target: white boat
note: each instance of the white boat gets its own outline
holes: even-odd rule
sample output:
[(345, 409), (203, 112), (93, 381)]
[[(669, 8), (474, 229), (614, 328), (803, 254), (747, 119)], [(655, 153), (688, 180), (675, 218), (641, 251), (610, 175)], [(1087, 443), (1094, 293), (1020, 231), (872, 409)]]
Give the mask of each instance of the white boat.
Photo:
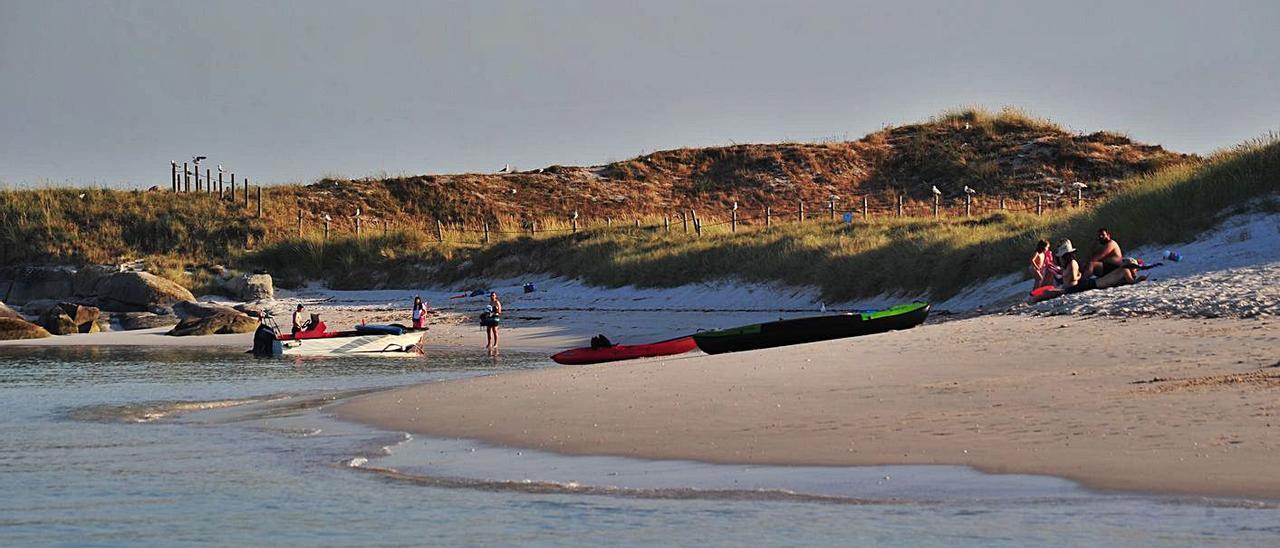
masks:
[(329, 356), (362, 355), (410, 356), (421, 355), (427, 329), (416, 329), (397, 326), (360, 326), (354, 331), (324, 332), (322, 327), (319, 332), (301, 333), (296, 338), (291, 334), (275, 336), (273, 330), (269, 353), (255, 342), (255, 353), (262, 355), (287, 356)]

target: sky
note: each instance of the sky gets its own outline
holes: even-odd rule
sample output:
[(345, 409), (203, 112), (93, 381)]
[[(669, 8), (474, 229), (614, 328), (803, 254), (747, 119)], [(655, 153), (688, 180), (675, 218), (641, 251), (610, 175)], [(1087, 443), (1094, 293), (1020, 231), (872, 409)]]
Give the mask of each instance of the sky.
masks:
[(0, 186), (168, 186), (169, 163), (201, 155), (257, 183), (312, 182), (324, 176), (358, 177), (430, 173), (493, 172), (508, 164), (518, 169), (607, 163), (662, 149), (742, 143), (855, 139), (885, 126), (921, 121), (946, 109), (965, 105), (1016, 106), (1080, 132), (1108, 129), (1183, 152), (1205, 153), (1280, 129), (1280, 1), (1205, 2), (1055, 1), (579, 1), (338, 2), (0, 0)]

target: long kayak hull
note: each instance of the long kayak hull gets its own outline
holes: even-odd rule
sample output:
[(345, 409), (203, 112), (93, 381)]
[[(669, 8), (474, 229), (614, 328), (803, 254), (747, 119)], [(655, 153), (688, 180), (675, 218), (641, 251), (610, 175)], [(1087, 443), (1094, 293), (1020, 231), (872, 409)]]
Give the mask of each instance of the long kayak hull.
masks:
[(550, 357), (558, 363), (569, 365), (577, 365), (617, 361), (648, 357), (655, 357), (680, 354), (695, 350), (697, 346), (691, 337), (686, 336), (670, 340), (647, 344), (633, 345), (617, 345), (601, 348), (582, 347), (563, 351)]
[(709, 354), (715, 354), (760, 349), (859, 336), (912, 328), (921, 324), (927, 319), (929, 308), (928, 303), (913, 303), (879, 311), (810, 317), (755, 324), (722, 330), (697, 333), (692, 336), (699, 349)]

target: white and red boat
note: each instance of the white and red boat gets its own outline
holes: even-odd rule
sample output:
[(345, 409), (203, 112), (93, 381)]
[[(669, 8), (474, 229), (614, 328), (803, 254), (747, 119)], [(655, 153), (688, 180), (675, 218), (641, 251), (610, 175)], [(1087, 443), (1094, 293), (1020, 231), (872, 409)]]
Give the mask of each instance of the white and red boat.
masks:
[(407, 356), (421, 355), (427, 328), (416, 329), (397, 324), (385, 325), (359, 325), (349, 331), (329, 331), (323, 322), (318, 322), (312, 327), (294, 334), (277, 334), (275, 330), (263, 325), (255, 335), (254, 354), (261, 356), (311, 356), (374, 355)]

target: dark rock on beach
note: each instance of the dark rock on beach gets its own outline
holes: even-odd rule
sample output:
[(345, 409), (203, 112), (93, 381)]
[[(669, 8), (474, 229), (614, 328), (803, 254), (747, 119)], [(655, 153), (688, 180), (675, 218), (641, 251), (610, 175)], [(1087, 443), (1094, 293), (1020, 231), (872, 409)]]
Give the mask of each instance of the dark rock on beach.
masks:
[(15, 340), (45, 338), (50, 336), (50, 333), (43, 328), (39, 326), (20, 318), (4, 317), (0, 317), (0, 340)]
[(254, 331), (258, 325), (258, 320), (233, 310), (229, 312), (220, 311), (212, 315), (201, 317), (191, 317), (184, 319), (166, 334), (172, 336), (196, 336), (218, 334), (247, 333)]
[(63, 302), (45, 311), (39, 320), (43, 328), (52, 334), (61, 335), (98, 332), (102, 329), (98, 322), (100, 313), (98, 308)]
[(113, 314), (113, 318), (119, 322), (121, 328), (125, 330), (134, 330), (176, 326), (180, 321), (177, 316), (170, 314), (156, 314), (149, 312), (125, 312)]
[(172, 281), (144, 272), (119, 272), (101, 279), (96, 286), (100, 305), (107, 310), (117, 312), (147, 311), (154, 306), (170, 306), (182, 301), (194, 301), (194, 296), (185, 288)]
[(13, 304), (21, 305), (33, 300), (48, 299), (64, 299), (70, 297), (73, 293), (73, 278), (75, 271), (69, 267), (47, 266), (27, 266), (15, 268), (10, 271), (11, 281), (7, 294), (3, 296), (4, 300)]

